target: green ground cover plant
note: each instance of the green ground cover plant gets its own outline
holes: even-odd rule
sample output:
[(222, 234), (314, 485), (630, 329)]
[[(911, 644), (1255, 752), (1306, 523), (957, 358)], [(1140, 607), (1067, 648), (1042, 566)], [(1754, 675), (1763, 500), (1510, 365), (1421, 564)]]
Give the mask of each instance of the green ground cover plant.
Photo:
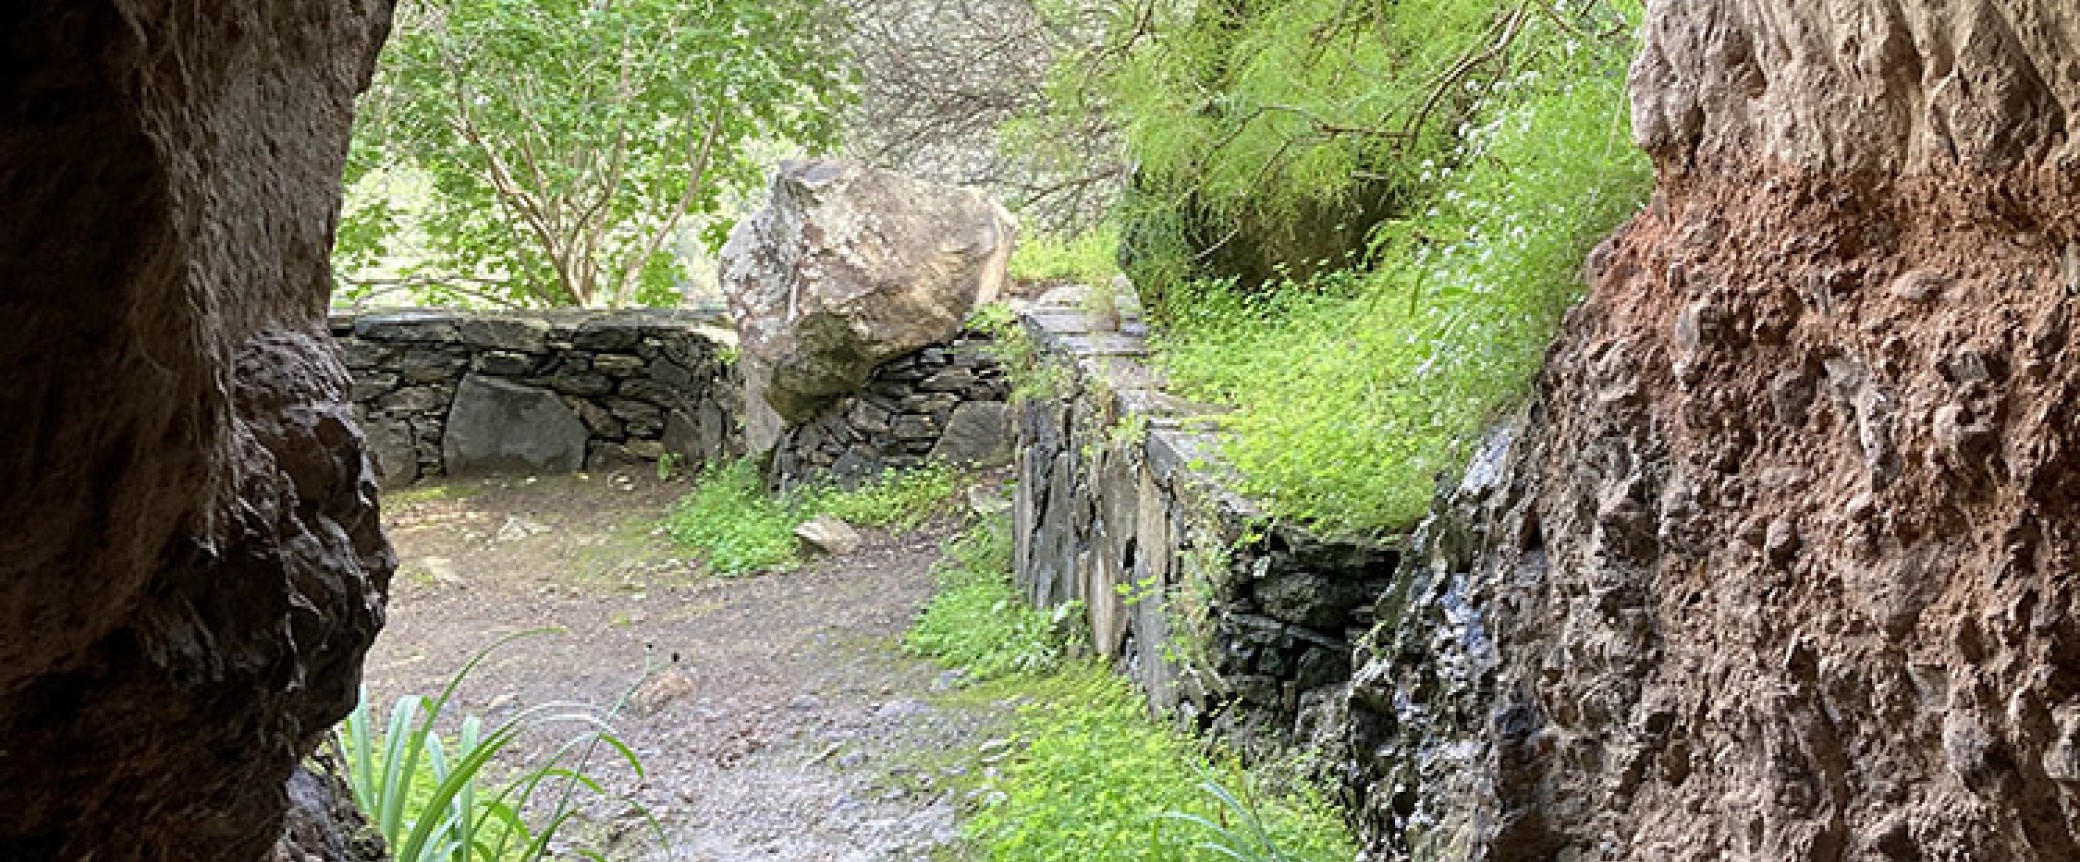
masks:
[[(1025, 703), (1014, 722), (1018, 754), (976, 790), (982, 802), (963, 823), (977, 857), (994, 862), (1162, 862), (1347, 860), (1356, 853), (1349, 835), (1323, 797), (1305, 784), (1286, 783), (1274, 791), (1266, 773), (1244, 768), (1178, 729), (1151, 716), (1142, 696), (1103, 662), (1069, 660), (1063, 620), (1026, 604), (1011, 582), (1009, 526), (1001, 515), (976, 525), (949, 546), (936, 593), (904, 640), (907, 649), (965, 671), (974, 685), (953, 697), (989, 702), (1013, 700)], [(1066, 611), (1080, 615), (1082, 606), (1071, 603)]]
[(945, 506), (963, 484), (962, 473), (945, 465), (928, 465), (912, 470), (887, 472), (850, 491), (823, 485), (801, 487), (779, 495), (768, 493), (758, 464), (748, 458), (711, 466), (696, 480), (695, 488), (667, 514), (663, 527), (676, 542), (701, 552), (711, 572), (727, 577), (790, 567), (799, 561), (799, 543), (793, 529), (811, 519), (827, 513), (856, 526), (912, 529)]
[(1047, 233), (1021, 238), (1009, 262), (1009, 274), (1015, 281), (1044, 283), (1104, 284), (1120, 274), (1116, 259), (1119, 236), (1117, 225), (1106, 223), (1073, 235)]
[[(1375, 231), (1371, 265), (1269, 290), (1205, 281), (1177, 285), (1168, 329), (1159, 336), (1159, 362), (1185, 394), (1238, 407), (1226, 420), (1227, 450), (1250, 492), (1276, 514), (1337, 533), (1384, 534), (1406, 529), (1426, 510), (1437, 473), (1457, 467), (1479, 431), (1525, 393), (1564, 310), (1582, 292), (1579, 265), (1593, 244), (1639, 208), (1651, 188), (1651, 166), (1629, 143), (1623, 70), (1633, 44), (1629, 37), (1594, 38), (1559, 26), (1527, 27), (1511, 47), (1517, 73), (1490, 86), (1472, 110), (1455, 152), (1424, 161), (1419, 178), (1427, 204)], [(1639, 8), (1629, 0), (1615, 6), (1636, 23)]]
[(1066, 650), (1049, 614), (1031, 608), (1017, 593), (1011, 579), (1011, 540), (1008, 525), (976, 525), (947, 545), (946, 556), (933, 570), (938, 588), (903, 641), (906, 650), (962, 670), (975, 682), (1016, 674), (1037, 674), (1055, 669), (1064, 661)]
[(1022, 753), (1005, 763), (983, 798), (990, 799), (965, 822), (964, 830), (989, 862), (1210, 862), (1214, 860), (1348, 860), (1356, 850), (1338, 815), (1320, 794), (1302, 784), (1271, 790), (1260, 775), (1223, 756), (1207, 756), (1200, 741), (1150, 717), (1143, 697), (1109, 667), (1084, 662), (1043, 677), (1024, 677), (996, 683), (998, 697), (1013, 689), (1031, 701), (1016, 719)]
[(964, 484), (964, 476), (960, 471), (942, 464), (929, 464), (914, 469), (887, 472), (853, 490), (847, 491), (821, 486), (810, 491), (810, 506), (819, 513), (832, 515), (854, 525), (906, 530), (915, 528), (932, 515), (940, 511)]

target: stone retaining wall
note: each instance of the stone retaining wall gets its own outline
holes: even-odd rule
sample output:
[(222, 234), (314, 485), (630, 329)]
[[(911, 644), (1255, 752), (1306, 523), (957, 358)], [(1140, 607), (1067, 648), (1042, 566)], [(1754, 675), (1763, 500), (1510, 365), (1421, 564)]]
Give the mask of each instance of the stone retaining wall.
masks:
[(1371, 627), (1373, 606), (1399, 563), (1395, 549), (1351, 541), (1326, 541), (1293, 527), (1270, 524), (1257, 508), (1229, 491), (1210, 429), (1215, 410), (1167, 395), (1145, 363), (1144, 327), (1130, 318), (1119, 333), (1092, 332), (1074, 291), (1056, 291), (1029, 308), (1022, 321), (1035, 342), (1040, 374), (1058, 397), (1030, 399), (1016, 408), (1018, 451), (1014, 513), (1016, 579), (1030, 600), (1043, 608), (1081, 601), (1096, 650), (1113, 659), (1147, 691), (1153, 705), (1253, 750), (1311, 741), (1316, 733), (1337, 733), (1345, 685), (1351, 674), (1352, 643)]
[(669, 452), (695, 464), (740, 453), (740, 387), (725, 351), (731, 340), (727, 323), (714, 315), (675, 310), (596, 312), (485, 313), (416, 310), (331, 318), (331, 328), (354, 379), (352, 399), (386, 485), (397, 486), (425, 477), (501, 472), (570, 472), (655, 462)]
[(894, 359), (877, 368), (861, 393), (844, 398), (810, 421), (784, 429), (774, 451), (773, 474), (782, 486), (826, 476), (846, 486), (885, 470), (913, 468), (931, 460), (958, 464), (988, 466), (1009, 462), (1011, 443), (1006, 405), (1011, 387), (1003, 369), (989, 350), (990, 340), (980, 333), (963, 332), (951, 341)]

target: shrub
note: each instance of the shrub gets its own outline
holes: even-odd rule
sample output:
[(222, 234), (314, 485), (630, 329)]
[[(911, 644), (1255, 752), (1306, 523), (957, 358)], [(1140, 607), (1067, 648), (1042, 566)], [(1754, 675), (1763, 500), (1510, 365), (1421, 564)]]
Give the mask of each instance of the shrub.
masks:
[(1403, 530), (1426, 510), (1436, 474), (1459, 464), (1478, 431), (1525, 392), (1564, 309), (1581, 293), (1578, 265), (1592, 244), (1638, 208), (1652, 185), (1649, 165), (1627, 140), (1623, 69), (1629, 48), (1551, 34), (1522, 46), (1524, 71), (1486, 95), (1453, 164), (1427, 163), (1423, 179), (1435, 192), (1416, 216), (1386, 225), (1375, 235), (1373, 269), (1337, 274), (1262, 297), (1213, 282), (1183, 286), (1169, 332), (1160, 340), (1160, 362), (1185, 392), (1240, 408), (1226, 419), (1228, 454), (1243, 476), (1244, 489), (1277, 514), (1335, 532), (1376, 533)]

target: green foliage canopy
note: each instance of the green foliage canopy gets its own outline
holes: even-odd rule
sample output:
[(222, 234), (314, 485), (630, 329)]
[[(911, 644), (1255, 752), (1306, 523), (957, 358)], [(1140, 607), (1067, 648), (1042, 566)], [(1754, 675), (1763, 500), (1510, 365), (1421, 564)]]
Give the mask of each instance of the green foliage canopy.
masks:
[[(1225, 418), (1226, 452), (1242, 474), (1244, 488), (1277, 514), (1338, 533), (1394, 533), (1410, 527), (1428, 508), (1436, 474), (1457, 469), (1481, 429), (1514, 404), (1531, 382), (1564, 310), (1583, 290), (1578, 267), (1595, 242), (1639, 209), (1652, 187), (1651, 166), (1629, 142), (1623, 75), (1635, 47), (1626, 26), (1596, 38), (1564, 21), (1529, 20), (1502, 57), (1513, 74), (1484, 86), (1449, 157), (1421, 162), (1416, 207), (1373, 232), (1370, 269), (1348, 271), (1263, 296), (1208, 282), (1181, 288), (1174, 325), (1162, 335), (1161, 363), (1186, 393), (1238, 407)], [(1638, 3), (1612, 0), (1588, 10), (1637, 22)]]
[[(778, 141), (815, 149), (832, 143), (837, 109), (848, 94), (842, 54), (829, 46), (827, 21), (817, 0), (427, 0), (404, 6), (370, 92), (363, 99), (346, 177), (351, 187), (375, 174), (416, 178), (414, 193), (364, 195), (342, 216), (336, 262), (354, 296), (394, 286), (418, 287), (422, 302), (474, 298), (512, 306), (619, 305), (668, 298), (678, 277), (670, 244), (687, 218), (714, 215), (727, 194), (761, 180), (755, 146)], [(399, 276), (378, 276), (382, 264), (409, 257)]]

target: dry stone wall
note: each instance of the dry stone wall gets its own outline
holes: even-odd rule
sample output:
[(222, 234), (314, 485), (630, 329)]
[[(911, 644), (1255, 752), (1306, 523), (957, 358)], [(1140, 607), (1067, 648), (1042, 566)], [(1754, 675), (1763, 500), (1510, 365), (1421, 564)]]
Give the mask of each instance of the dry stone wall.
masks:
[(727, 357), (728, 325), (713, 315), (677, 310), (495, 314), (414, 310), (332, 318), (331, 328), (353, 377), (352, 398), (385, 484), (393, 486), (428, 477), (490, 473), (567, 472), (655, 462), (669, 453), (693, 465), (741, 453), (739, 382)]
[(860, 392), (842, 398), (808, 421), (785, 428), (774, 451), (774, 472), (783, 485), (827, 476), (846, 487), (886, 470), (915, 468), (929, 461), (985, 466), (1009, 462), (1011, 440), (1007, 402), (1011, 386), (1001, 365), (991, 352), (988, 336), (965, 331), (950, 341), (901, 356), (877, 368)]
[(1215, 451), (1209, 408), (1167, 395), (1145, 364), (1144, 329), (1130, 318), (1119, 332), (1093, 332), (1074, 291), (1056, 291), (1029, 308), (1022, 321), (1036, 344), (1037, 379), (1048, 380), (1054, 396), (1029, 399), (1016, 408), (1018, 443), (1014, 513), (1016, 580), (1028, 599), (1041, 608), (1080, 603), (1094, 647), (1142, 685), (1154, 706), (1221, 735), (1248, 750), (1311, 743), (1316, 734), (1334, 731), (1351, 667), (1352, 642), (1371, 626), (1373, 606), (1399, 560), (1395, 549), (1363, 542), (1327, 540), (1288, 525), (1270, 525), (1255, 506), (1232, 493)]

